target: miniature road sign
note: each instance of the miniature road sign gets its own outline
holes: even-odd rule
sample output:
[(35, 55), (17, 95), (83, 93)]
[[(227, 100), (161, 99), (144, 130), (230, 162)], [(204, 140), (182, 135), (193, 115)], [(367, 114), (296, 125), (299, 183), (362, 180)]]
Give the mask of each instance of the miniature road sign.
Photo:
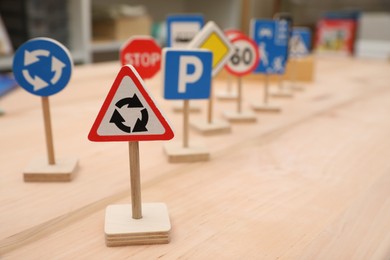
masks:
[(187, 162), (204, 161), (209, 159), (209, 152), (205, 148), (189, 144), (188, 126), (189, 114), (189, 99), (206, 99), (210, 97), (212, 62), (212, 52), (205, 50), (171, 49), (164, 48), (163, 53), (163, 75), (164, 99), (179, 99), (184, 100), (183, 127), (183, 141), (182, 145), (171, 143), (165, 145), (165, 151), (168, 156), (170, 162)]
[(123, 66), (118, 74), (104, 102), (92, 127), (88, 137), (92, 141), (102, 142), (113, 141), (135, 141), (158, 140), (168, 140), (173, 138), (173, 133), (168, 123), (159, 111), (144, 87), (141, 78), (132, 65)]
[(142, 79), (146, 79), (151, 78), (160, 70), (161, 58), (161, 48), (153, 38), (149, 36), (133, 36), (125, 42), (122, 46), (120, 50), (120, 57), (122, 65), (131, 64), (138, 72)]
[(164, 66), (164, 71), (163, 82), (165, 87), (164, 90), (164, 99), (179, 99), (183, 100), (194, 99), (206, 99), (210, 97), (211, 79), (211, 69), (212, 55), (210, 51), (204, 50), (172, 49), (165, 49), (163, 54), (165, 59), (163, 62)]
[(212, 67), (213, 69), (212, 74), (213, 78), (224, 66), (229, 59), (233, 54), (234, 50), (233, 46), (218, 26), (214, 22), (210, 21), (203, 28), (195, 37), (188, 46), (190, 48), (201, 49), (205, 49), (210, 50), (213, 54), (213, 62)]
[(289, 53), (291, 58), (299, 58), (304, 57), (310, 54), (311, 42), (311, 32), (309, 28), (301, 27), (294, 27), (292, 33), (292, 35), (290, 39), (290, 43), (289, 45), (290, 49)]
[[(203, 15), (197, 14), (177, 14), (168, 16), (166, 21), (167, 27), (167, 47), (183, 48), (187, 46), (196, 35), (202, 28), (204, 24), (204, 20)], [(191, 113), (196, 112), (196, 113), (201, 112), (201, 108), (197, 103), (189, 102), (189, 110)], [(183, 112), (184, 105), (183, 102), (176, 102), (173, 106), (173, 112)]]
[(252, 40), (245, 36), (236, 34), (236, 36), (231, 38), (231, 41), (235, 49), (234, 55), (230, 59), (226, 65), (226, 68), (228, 72), (238, 77), (238, 87), (237, 112), (225, 112), (224, 115), (229, 121), (234, 122), (256, 122), (256, 117), (253, 113), (249, 112), (242, 112), (242, 79), (241, 77), (250, 73), (257, 67), (260, 58), (258, 53), (256, 44)]
[(204, 24), (204, 19), (202, 15), (188, 14), (179, 14), (177, 15), (171, 15), (167, 17), (167, 47), (186, 47), (196, 35), (202, 28)]
[(270, 106), (269, 101), (269, 93), (268, 74), (276, 74), (284, 72), (285, 63), (287, 51), (287, 30), (278, 27), (279, 22), (274, 20), (262, 20), (252, 19), (251, 24), (251, 38), (257, 43), (259, 54), (261, 59), (257, 67), (254, 72), (265, 74), (264, 100), (263, 104), (258, 104), (257, 102), (252, 106), (256, 111), (265, 112), (276, 112), (281, 110), (278, 107)]
[(29, 40), (18, 48), (15, 54), (13, 62), (13, 70), (16, 80), (21, 87), (30, 93), (41, 97), (44, 120), (47, 151), (47, 162), (43, 159), (37, 159), (31, 162), (24, 171), (24, 181), (70, 181), (79, 161), (75, 158), (60, 158), (56, 161), (53, 142), (49, 100), (49, 96), (58, 93), (66, 87), (70, 79), (73, 66), (72, 58), (69, 51), (60, 43), (52, 39), (40, 37)]
[[(212, 70), (212, 75), (213, 77), (221, 70), (232, 55), (234, 50), (232, 45), (230, 42), (221, 30), (214, 22), (210, 21), (203, 28), (196, 36), (191, 42), (188, 46), (189, 48), (202, 49), (206, 49), (211, 51), (213, 55)], [(227, 122), (221, 121), (213, 120), (213, 101), (212, 88), (211, 92), (208, 105), (207, 121), (205, 123), (201, 122), (194, 122), (190, 125), (195, 129), (203, 134), (229, 133), (231, 131), (230, 126)]]
[(13, 70), (15, 78), (21, 87), (32, 94), (45, 97), (55, 94), (64, 89), (70, 80), (73, 64), (70, 52), (60, 43), (52, 39), (41, 37), (43, 38), (35, 38), (26, 42), (18, 48), (15, 54), (13, 62)]
[(311, 32), (309, 28), (301, 27), (294, 27), (292, 31), (292, 35), (290, 39), (289, 48), (289, 54), (290, 58), (294, 60), (294, 62), (290, 64), (290, 70), (291, 68), (290, 75), (291, 89), (296, 90), (303, 90), (305, 89), (301, 86), (296, 85), (296, 81), (297, 67), (301, 58), (305, 57), (305, 56), (309, 55), (311, 46)]
[(231, 39), (231, 42), (235, 48), (234, 53), (226, 64), (226, 68), (228, 72), (236, 76), (243, 76), (248, 74), (252, 72), (257, 66), (259, 62), (259, 55), (256, 44), (252, 40), (245, 36), (241, 35), (235, 37)]
[[(110, 205), (106, 210), (105, 224), (106, 246), (115, 246), (145, 244), (157, 244), (169, 242), (169, 232), (171, 227), (167, 209), (165, 205), (160, 203), (149, 203), (141, 204), (140, 167), (139, 160), (139, 141), (150, 140), (168, 140), (173, 138), (174, 134), (169, 125), (149, 95), (142, 80), (136, 70), (132, 65), (126, 65), (121, 68), (100, 110), (88, 136), (89, 140), (106, 142), (113, 141), (129, 141), (130, 180), (131, 186), (131, 205), (127, 204), (121, 205)], [(144, 216), (142, 212), (142, 207), (144, 210)]]
[[(218, 92), (217, 91), (215, 95), (218, 99), (227, 101), (230, 100), (236, 100), (238, 96), (238, 95), (237, 91), (232, 89), (232, 79), (231, 75), (228, 75), (227, 78), (227, 88)], [(234, 37), (242, 35), (245, 36), (241, 31), (234, 29), (229, 29), (224, 31), (225, 35), (227, 36), (229, 40), (233, 39)]]
[[(293, 18), (291, 14), (286, 12), (281, 12), (283, 13), (277, 13), (274, 15), (274, 19), (275, 19), (280, 23), (278, 24), (284, 25), (287, 31), (287, 37), (288, 41), (287, 45), (288, 47), (286, 51), (286, 64), (288, 60), (290, 55), (289, 56), (290, 45), (289, 47), (290, 41), (288, 40), (292, 37), (292, 32)], [(282, 74), (284, 74), (284, 70), (283, 73), (279, 73), (279, 87), (277, 90), (271, 91), (271, 95), (274, 97), (286, 98), (290, 98), (293, 97), (292, 88), (285, 88), (284, 84), (283, 83), (283, 79)]]

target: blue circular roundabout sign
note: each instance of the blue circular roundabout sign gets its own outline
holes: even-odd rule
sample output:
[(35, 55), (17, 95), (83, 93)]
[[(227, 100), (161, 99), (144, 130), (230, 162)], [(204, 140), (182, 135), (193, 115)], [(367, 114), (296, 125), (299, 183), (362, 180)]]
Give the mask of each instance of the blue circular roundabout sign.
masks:
[(57, 93), (64, 89), (68, 83), (71, 76), (73, 65), (72, 59), (70, 53), (67, 48), (57, 41), (49, 38), (45, 38), (35, 38), (26, 42), (18, 48), (14, 56), (13, 65), (13, 71), (15, 78), (20, 86), (32, 94), (40, 96), (49, 96)]

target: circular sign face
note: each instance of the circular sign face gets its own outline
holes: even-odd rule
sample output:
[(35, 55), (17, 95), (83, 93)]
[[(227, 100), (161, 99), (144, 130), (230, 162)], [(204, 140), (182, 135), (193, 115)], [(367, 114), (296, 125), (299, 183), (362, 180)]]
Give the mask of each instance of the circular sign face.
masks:
[(161, 59), (161, 48), (152, 37), (146, 36), (134, 36), (129, 39), (120, 49), (120, 58), (122, 66), (130, 64), (135, 68), (141, 77), (141, 78), (145, 79), (153, 77), (160, 69)]
[(252, 40), (247, 37), (243, 35), (240, 35), (230, 40), (234, 47), (235, 47), (235, 51), (233, 55), (230, 59), (226, 64), (226, 69), (232, 74), (238, 76), (242, 76), (250, 73), (256, 68), (258, 64), (260, 59), (256, 44)]
[(27, 91), (35, 95), (42, 96), (49, 96), (57, 93), (66, 87), (70, 79), (73, 66), (72, 58), (67, 48), (57, 41), (49, 38), (45, 38), (35, 38), (26, 42), (17, 49), (13, 61), (13, 71), (18, 84)]

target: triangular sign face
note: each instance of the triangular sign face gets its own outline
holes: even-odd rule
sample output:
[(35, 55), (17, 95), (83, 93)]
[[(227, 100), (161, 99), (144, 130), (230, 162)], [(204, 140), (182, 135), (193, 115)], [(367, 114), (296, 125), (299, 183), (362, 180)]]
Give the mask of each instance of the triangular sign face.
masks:
[(170, 126), (147, 92), (143, 81), (138, 74), (132, 65), (127, 65), (122, 67), (115, 80), (100, 110), (88, 136), (88, 140), (100, 142), (123, 141), (169, 140), (173, 138), (174, 134)]

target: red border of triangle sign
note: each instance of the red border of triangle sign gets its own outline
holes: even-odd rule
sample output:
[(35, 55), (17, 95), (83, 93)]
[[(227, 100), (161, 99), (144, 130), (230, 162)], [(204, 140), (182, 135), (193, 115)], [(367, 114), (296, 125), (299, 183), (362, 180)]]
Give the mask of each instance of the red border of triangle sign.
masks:
[[(101, 142), (120, 141), (141, 141), (164, 140), (169, 140), (173, 138), (174, 134), (169, 124), (155, 104), (146, 89), (143, 81), (136, 70), (132, 65), (127, 65), (122, 67), (117, 76), (105, 100), (89, 133), (88, 138), (91, 141)], [(150, 113), (154, 113), (157, 119), (164, 129), (164, 132), (156, 134), (145, 132), (140, 132), (136, 134), (104, 135), (99, 135), (98, 130), (115, 96), (122, 81), (126, 77), (130, 77), (136, 87), (152, 111), (147, 111)], [(149, 124), (154, 122), (148, 122)]]

